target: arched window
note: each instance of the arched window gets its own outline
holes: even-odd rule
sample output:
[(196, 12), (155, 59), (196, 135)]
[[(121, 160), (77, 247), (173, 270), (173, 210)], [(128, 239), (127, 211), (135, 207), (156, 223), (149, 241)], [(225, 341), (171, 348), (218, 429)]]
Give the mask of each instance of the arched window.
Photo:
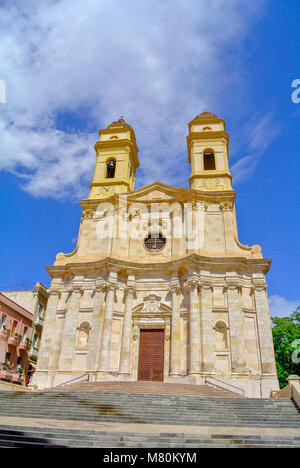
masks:
[(204, 160), (203, 158), (204, 166), (204, 170), (214, 170), (216, 169), (215, 162), (215, 156), (213, 152), (211, 151), (205, 151), (204, 154)]
[(216, 340), (215, 339), (216, 346), (216, 350), (219, 351), (223, 351), (228, 350), (228, 341), (227, 332), (228, 328), (226, 324), (222, 321), (218, 321), (215, 326), (214, 328), (215, 332), (215, 336)]
[(106, 178), (114, 178), (115, 176), (116, 162), (115, 160), (111, 160), (107, 163), (106, 170)]

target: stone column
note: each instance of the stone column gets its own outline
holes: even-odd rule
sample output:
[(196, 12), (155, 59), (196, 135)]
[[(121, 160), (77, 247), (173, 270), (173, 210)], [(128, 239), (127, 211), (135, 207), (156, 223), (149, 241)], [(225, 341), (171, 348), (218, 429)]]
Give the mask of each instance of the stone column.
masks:
[(47, 308), (44, 321), (43, 331), (41, 339), (37, 364), (37, 370), (48, 370), (49, 359), (52, 351), (52, 343), (53, 339), (56, 320), (56, 314), (60, 293), (58, 289), (55, 288), (51, 289), (47, 304)]
[(171, 225), (171, 246), (172, 256), (185, 255), (185, 238), (183, 230), (183, 223), (182, 208), (180, 204), (176, 203), (173, 207), (173, 204), (170, 211)]
[(220, 209), (223, 213), (224, 233), (225, 251), (233, 251), (236, 249), (236, 245), (234, 229), (233, 208), (233, 202), (229, 201), (225, 201), (225, 202), (220, 203)]
[(72, 370), (73, 365), (74, 351), (76, 343), (76, 338), (80, 305), (83, 292), (82, 285), (74, 282), (71, 286), (71, 296), (69, 301), (69, 305), (66, 313), (65, 324), (63, 338), (63, 344), (61, 352), (61, 366), (65, 370)]
[(88, 246), (88, 242), (90, 238), (90, 233), (92, 225), (92, 219), (94, 214), (95, 208), (91, 206), (90, 207), (84, 208), (83, 209), (80, 228), (81, 233), (80, 236), (80, 242), (78, 246), (78, 252), (79, 256), (83, 256), (87, 255)]
[(171, 339), (171, 346), (170, 369), (170, 375), (177, 375), (181, 373), (181, 359), (180, 348), (181, 344), (180, 337), (180, 288), (178, 279), (177, 275), (173, 275), (171, 282), (170, 289), (172, 300)]
[(195, 221), (195, 212), (196, 206), (194, 202), (194, 201), (191, 203), (186, 203), (184, 207), (184, 218), (185, 224), (186, 246), (186, 253), (191, 253), (196, 248), (195, 246), (196, 242)]
[(139, 338), (140, 334), (139, 327), (139, 319), (134, 317), (133, 322), (133, 364), (132, 375), (134, 380), (137, 380), (138, 376), (138, 370), (139, 350)]
[(164, 379), (165, 381), (168, 377), (170, 373), (170, 349), (171, 329), (171, 321), (170, 317), (165, 319), (164, 340)]
[(189, 290), (190, 299), (189, 322), (189, 374), (200, 374), (200, 352), (201, 348), (200, 339), (200, 332), (199, 309), (199, 303), (198, 284), (198, 280), (192, 279), (188, 281), (187, 286)]
[(110, 368), (110, 357), (111, 337), (112, 325), (114, 306), (114, 299), (115, 295), (116, 285), (112, 284), (107, 284), (107, 291), (105, 307), (104, 319), (102, 336), (101, 343), (100, 357), (99, 364), (99, 370), (103, 371), (108, 372)]
[(196, 207), (197, 208), (196, 215), (197, 224), (196, 225), (197, 244), (197, 248), (198, 252), (203, 248), (205, 237), (205, 213), (207, 209), (208, 205), (206, 202), (197, 202)]
[(213, 290), (212, 285), (208, 282), (201, 282), (200, 285), (201, 291), (200, 295), (201, 323), (202, 341), (203, 345), (202, 349), (203, 355), (203, 370), (206, 372), (214, 372), (214, 356), (215, 346), (214, 331), (213, 329), (214, 325), (212, 307), (212, 294)]
[(89, 348), (87, 360), (87, 366), (88, 370), (96, 370), (98, 366), (99, 355), (100, 351), (101, 339), (103, 329), (104, 311), (104, 301), (106, 288), (106, 284), (103, 280), (98, 281), (97, 279), (94, 292), (95, 295), (94, 300), (94, 307), (93, 314), (91, 322), (91, 328), (89, 340)]
[(261, 368), (263, 374), (276, 374), (276, 370), (274, 350), (270, 315), (267, 296), (266, 287), (265, 281), (253, 280), (254, 286), (254, 293), (256, 308), (258, 332), (259, 336), (259, 342), (261, 361)]
[(66, 312), (65, 310), (61, 310), (56, 312), (56, 324), (55, 328), (54, 339), (49, 360), (49, 369), (53, 370), (57, 370), (59, 365), (59, 360), (62, 344), (63, 335), (65, 320), (65, 316)]
[(33, 319), (35, 320), (36, 319), (36, 315), (38, 310), (38, 289), (35, 285), (33, 295), (34, 298), (32, 311), (33, 315)]
[(124, 292), (125, 298), (125, 307), (123, 324), (122, 337), (121, 347), (120, 368), (120, 373), (130, 375), (131, 354), (131, 350), (132, 322), (132, 310), (134, 290), (133, 286), (127, 286)]
[(40, 389), (46, 388), (48, 379), (49, 367), (49, 361), (52, 351), (53, 339), (56, 321), (56, 314), (60, 293), (58, 288), (53, 285), (51, 289), (47, 304), (47, 309), (44, 321), (43, 333), (42, 334), (37, 363), (37, 367), (36, 371), (33, 376), (32, 385), (36, 385)]
[(241, 296), (240, 287), (237, 282), (227, 282), (227, 294), (230, 326), (229, 326), (231, 350), (231, 358), (232, 372), (239, 373), (246, 373), (245, 341), (244, 324), (244, 318), (241, 305)]

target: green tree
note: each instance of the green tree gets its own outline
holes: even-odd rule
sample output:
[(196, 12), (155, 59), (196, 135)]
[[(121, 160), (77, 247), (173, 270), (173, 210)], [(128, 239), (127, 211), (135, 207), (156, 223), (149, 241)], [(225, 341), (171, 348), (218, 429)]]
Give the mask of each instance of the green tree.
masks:
[(273, 337), (277, 372), (280, 386), (281, 389), (288, 384), (286, 380), (289, 375), (296, 374), (300, 376), (300, 307), (297, 308), (290, 316), (281, 318), (277, 317), (272, 317), (273, 327), (272, 329)]

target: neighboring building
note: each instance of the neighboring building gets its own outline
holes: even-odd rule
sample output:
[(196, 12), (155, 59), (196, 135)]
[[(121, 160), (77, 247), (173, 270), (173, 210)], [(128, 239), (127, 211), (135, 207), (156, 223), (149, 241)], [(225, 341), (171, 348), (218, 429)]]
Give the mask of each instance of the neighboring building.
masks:
[(30, 290), (2, 291), (2, 294), (29, 311), (33, 317), (31, 332), (28, 337), (30, 341), (30, 345), (28, 349), (28, 358), (26, 361), (26, 365), (25, 374), (29, 372), (30, 376), (35, 370), (40, 343), (48, 297), (48, 291), (42, 283), (37, 282), (32, 291)]
[(33, 315), (27, 310), (16, 303), (7, 297), (0, 293), (0, 375), (0, 379), (14, 383), (20, 384), (24, 383), (25, 373), (25, 369), (27, 365), (28, 354), (28, 350), (30, 346), (30, 339), (32, 328)]
[(235, 192), (232, 188), (228, 160), (228, 146), (229, 136), (225, 131), (225, 122), (210, 112), (204, 112), (190, 122), (187, 140), (189, 161), (191, 165), (190, 188), (178, 188), (156, 182), (134, 191), (135, 172), (139, 165), (138, 150), (133, 129), (122, 119), (99, 131), (99, 141), (95, 144), (96, 164), (89, 197), (81, 202), (82, 216), (77, 246), (73, 252), (68, 254), (59, 253), (53, 266), (46, 267), (52, 279), (37, 368), (33, 382), (40, 389), (50, 387), (88, 373), (91, 381), (116, 380), (152, 380), (190, 384), (204, 384), (207, 377), (214, 377), (244, 389), (246, 396), (258, 397), (269, 396), (271, 390), (278, 388), (265, 277), (272, 260), (262, 258), (261, 247), (242, 245), (238, 239), (235, 209)]

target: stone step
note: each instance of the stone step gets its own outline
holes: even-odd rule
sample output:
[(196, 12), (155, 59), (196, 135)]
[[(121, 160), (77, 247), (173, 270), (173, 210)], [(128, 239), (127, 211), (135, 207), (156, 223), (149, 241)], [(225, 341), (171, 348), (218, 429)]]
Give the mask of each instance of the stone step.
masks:
[(254, 447), (269, 447), (300, 448), (300, 438), (273, 436), (215, 436), (183, 435), (180, 437), (176, 434), (154, 434), (144, 433), (138, 434), (106, 432), (100, 432), (94, 431), (92, 436), (89, 431), (83, 431), (63, 429), (27, 428), (20, 426), (12, 428), (11, 426), (0, 426), (0, 447), (29, 447), (50, 447), (54, 448), (59, 447), (87, 447), (121, 448), (138, 447), (191, 448), (208, 448), (212, 447), (216, 448), (233, 447), (245, 448)]
[[(168, 447), (189, 448), (212, 447), (216, 448), (225, 447), (300, 447), (300, 411), (290, 399), (262, 399), (241, 398), (231, 394), (221, 397), (222, 391), (216, 397), (214, 389), (200, 388), (185, 389), (182, 385), (164, 384), (129, 386), (126, 381), (123, 386), (110, 381), (108, 386), (102, 383), (90, 384), (81, 384), (76, 387), (81, 391), (69, 391), (56, 388), (50, 391), (9, 393), (4, 391), (0, 392), (0, 416), (19, 417), (20, 425), (14, 428), (0, 427), (0, 447), (12, 448), (31, 447), (103, 447), (107, 448), (134, 447)], [(59, 421), (77, 421), (111, 423), (144, 424), (180, 426), (234, 427), (243, 429), (260, 428), (276, 430), (276, 428), (299, 429), (299, 437), (229, 436), (225, 433), (219, 436), (188, 434), (182, 434), (96, 431), (82, 431), (59, 428), (22, 427), (22, 418), (52, 420), (51, 424), (59, 425)], [(182, 394), (171, 393), (177, 391), (180, 386)], [(112, 387), (117, 391), (109, 391)]]
[[(188, 421), (183, 418), (179, 420), (158, 419), (141, 419), (137, 420), (129, 419), (104, 418), (100, 419), (95, 417), (71, 417), (68, 415), (50, 415), (52, 416), (43, 415), (44, 420), (45, 419), (67, 420), (93, 422), (113, 423), (142, 424), (158, 424), (163, 425), (170, 424), (174, 426), (179, 425), (193, 426), (198, 425), (216, 427), (222, 426), (223, 427), (237, 427), (274, 428), (278, 427), (283, 428), (300, 428), (299, 423), (289, 423), (261, 421), (262, 422), (250, 421), (234, 421), (226, 420), (228, 421), (208, 420), (198, 420)], [(42, 416), (36, 415), (25, 414), (20, 417), (28, 417), (26, 418), (34, 417), (38, 418)]]
[(205, 408), (210, 407), (224, 409), (237, 408), (260, 411), (258, 410), (292, 408), (294, 404), (289, 400), (277, 400), (281, 402), (272, 404), (268, 401), (262, 401), (258, 403), (248, 400), (240, 400), (241, 404), (235, 404), (229, 400), (210, 399), (192, 398), (189, 400), (183, 400), (179, 398), (175, 400), (166, 400), (156, 396), (152, 398), (144, 398), (143, 395), (139, 395), (139, 398), (133, 398), (128, 395), (125, 397), (116, 399), (108, 394), (102, 395), (86, 393), (88, 394), (68, 394), (64, 397), (57, 395), (52, 398), (44, 397), (44, 395), (37, 395), (33, 398), (26, 395), (11, 396), (10, 398), (0, 398), (0, 402), (4, 404), (21, 404), (25, 401), (31, 404), (35, 403), (58, 404), (74, 404), (78, 403), (95, 404), (117, 403), (121, 404), (126, 403), (126, 405), (130, 404), (135, 406), (138, 404), (143, 405), (146, 403), (151, 403), (151, 405), (175, 407), (179, 405), (188, 408), (202, 407)]
[(191, 396), (181, 396), (146, 394), (132, 394), (93, 392), (67, 393), (68, 392), (57, 393), (45, 392), (9, 394), (3, 391), (0, 395), (1, 414), (8, 416), (30, 417), (50, 419), (84, 420), (89, 421), (115, 422), (187, 425), (211, 425), (264, 427), (300, 427), (300, 414), (291, 400), (247, 399), (238, 399)]
[(132, 382), (120, 382), (107, 381), (103, 382), (94, 382), (88, 383), (86, 382), (69, 384), (67, 385), (54, 387), (46, 390), (49, 392), (56, 391), (64, 392), (81, 391), (125, 393), (139, 393), (175, 395), (204, 396), (214, 396), (224, 398), (241, 398), (241, 395), (231, 391), (216, 388), (209, 385), (198, 385), (182, 384), (158, 382), (146, 382), (142, 381)]

